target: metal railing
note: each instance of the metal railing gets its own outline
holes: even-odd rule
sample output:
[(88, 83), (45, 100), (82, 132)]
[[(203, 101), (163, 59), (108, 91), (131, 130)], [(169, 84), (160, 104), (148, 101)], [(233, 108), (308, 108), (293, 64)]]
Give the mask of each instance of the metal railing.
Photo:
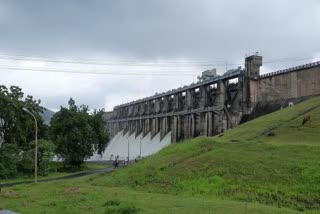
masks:
[(310, 68), (312, 68), (320, 66), (320, 61), (318, 61), (316, 62), (310, 63), (294, 67), (286, 69), (280, 70), (273, 72), (265, 74), (260, 75), (260, 78), (265, 78), (278, 75), (284, 74), (288, 73), (293, 72), (304, 70)]

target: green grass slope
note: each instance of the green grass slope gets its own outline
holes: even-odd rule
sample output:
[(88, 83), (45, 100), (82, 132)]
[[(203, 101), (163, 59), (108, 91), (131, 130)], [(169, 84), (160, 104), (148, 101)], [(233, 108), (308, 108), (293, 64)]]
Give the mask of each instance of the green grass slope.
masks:
[(285, 214), (296, 214), (299, 212), (283, 208), (279, 208), (253, 203), (249, 203), (226, 200), (197, 198), (195, 197), (184, 197), (166, 194), (151, 193), (139, 191), (135, 191), (126, 187), (110, 187), (100, 186), (91, 181), (92, 177), (86, 178), (76, 179), (72, 181), (47, 183), (41, 183), (34, 185), (23, 185), (3, 190), (0, 194), (0, 208), (10, 209), (20, 213), (29, 214), (35, 214), (39, 213), (54, 214), (60, 213), (77, 214), (97, 213), (108, 214), (180, 214), (192, 214), (196, 213), (207, 214), (261, 214), (259, 213), (270, 214), (278, 213)]
[[(150, 192), (167, 193), (188, 196), (194, 196), (206, 198), (216, 198), (255, 202), (282, 207), (287, 207), (299, 210), (318, 211), (320, 208), (320, 98), (314, 98), (301, 104), (278, 111), (242, 125), (225, 133), (224, 137), (198, 138), (170, 146), (159, 153), (125, 169), (120, 170), (111, 176), (96, 178), (94, 184), (102, 186), (127, 186), (139, 190), (146, 190)], [(302, 127), (302, 120), (308, 114), (312, 122)]]
[[(237, 140), (246, 141), (252, 141), (268, 143), (282, 143), (289, 144), (293, 143), (306, 144), (315, 144), (320, 145), (320, 97), (317, 97), (292, 107), (287, 108), (259, 118), (246, 123), (234, 129), (227, 132), (223, 138), (224, 141), (236, 142)], [(311, 122), (304, 126), (302, 126), (302, 121), (305, 116), (311, 116)], [(268, 137), (268, 133), (275, 132), (275, 137)]]

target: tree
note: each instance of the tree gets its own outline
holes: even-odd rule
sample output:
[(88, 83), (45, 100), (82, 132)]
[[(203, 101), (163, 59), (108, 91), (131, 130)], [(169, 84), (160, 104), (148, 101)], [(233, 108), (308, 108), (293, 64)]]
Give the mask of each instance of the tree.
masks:
[(105, 150), (106, 146), (107, 146), (105, 142), (108, 141), (109, 141), (109, 136), (104, 124), (104, 117), (103, 119), (104, 111), (102, 110), (95, 110), (92, 115), (91, 124), (92, 127), (95, 134), (95, 139), (94, 137), (95, 144), (94, 142), (95, 150), (96, 150), (98, 154), (102, 154)]
[(21, 109), (26, 108), (32, 112), (37, 118), (39, 130), (39, 138), (45, 138), (47, 128), (46, 128), (40, 115), (43, 109), (40, 105), (40, 100), (34, 100), (32, 96), (29, 95), (25, 96), (21, 88), (14, 86), (7, 88), (6, 86), (0, 85), (0, 177), (14, 177), (18, 172), (17, 168), (22, 157), (23, 152), (29, 150), (31, 145), (30, 142), (34, 140), (35, 134), (33, 119)]
[(0, 144), (0, 148), (5, 144), (16, 144), (19, 149), (23, 149), (29, 146), (29, 144), (34, 138), (34, 128), (33, 119), (22, 110), (22, 108), (26, 108), (32, 112), (36, 117), (38, 122), (39, 130), (39, 138), (45, 137), (45, 132), (46, 128), (42, 118), (40, 114), (43, 109), (40, 105), (40, 100), (34, 100), (32, 96), (28, 95), (24, 98), (24, 94), (22, 91), (22, 89), (16, 86), (12, 86), (8, 89), (6, 86), (0, 85)]
[(62, 107), (52, 118), (50, 124), (50, 135), (52, 140), (56, 146), (56, 152), (64, 161), (65, 166), (79, 167), (83, 164), (84, 160), (90, 158), (96, 152), (101, 155), (105, 149), (109, 139), (108, 135), (103, 123), (103, 111), (94, 111), (92, 115), (89, 112), (89, 108), (85, 105), (77, 106), (72, 98), (69, 99), (69, 108)]

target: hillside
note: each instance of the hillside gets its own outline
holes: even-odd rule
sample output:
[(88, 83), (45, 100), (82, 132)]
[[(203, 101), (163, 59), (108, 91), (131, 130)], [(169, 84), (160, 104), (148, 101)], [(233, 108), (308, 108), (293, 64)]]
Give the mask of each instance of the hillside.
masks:
[(50, 110), (45, 108), (42, 113), (41, 115), (43, 119), (46, 124), (49, 124), (52, 117), (52, 116), (56, 113)]
[[(150, 157), (126, 169), (121, 170), (106, 178), (98, 178), (96, 183), (103, 186), (119, 186), (126, 185), (138, 190), (147, 190), (153, 192), (176, 194), (180, 195), (227, 199), (256, 202), (281, 207), (288, 207), (298, 210), (315, 210), (320, 209), (320, 104), (320, 98), (314, 98), (301, 104), (278, 111), (242, 125), (225, 133), (223, 137), (199, 138), (173, 145), (163, 150), (158, 154)], [(312, 122), (302, 127), (303, 118), (309, 114)]]

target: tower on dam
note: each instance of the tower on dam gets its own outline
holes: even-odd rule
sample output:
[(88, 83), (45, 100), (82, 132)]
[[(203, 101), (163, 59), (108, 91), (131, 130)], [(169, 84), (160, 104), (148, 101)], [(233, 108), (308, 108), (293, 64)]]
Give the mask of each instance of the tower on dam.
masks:
[[(240, 67), (228, 71), (222, 75), (216, 75), (215, 69), (205, 71), (202, 76), (198, 78), (198, 82), (165, 92), (114, 107), (113, 111), (105, 113), (105, 120), (107, 128), (113, 138), (108, 146), (106, 154), (111, 156), (122, 152), (122, 157), (141, 156), (141, 141), (145, 147), (149, 147), (149, 152), (143, 154), (143, 156), (156, 152), (168, 144), (199, 136), (212, 136), (220, 134), (244, 121), (257, 116), (277, 110), (292, 102), (299, 102), (311, 96), (320, 95), (320, 61), (260, 75), (260, 68), (262, 64), (262, 57), (258, 55), (253, 55), (245, 58), (245, 65), (244, 70)], [(137, 148), (133, 156), (130, 148), (140, 146), (140, 152)], [(259, 114), (258, 109), (263, 109)], [(132, 147), (130, 147), (130, 141), (132, 141)]]

